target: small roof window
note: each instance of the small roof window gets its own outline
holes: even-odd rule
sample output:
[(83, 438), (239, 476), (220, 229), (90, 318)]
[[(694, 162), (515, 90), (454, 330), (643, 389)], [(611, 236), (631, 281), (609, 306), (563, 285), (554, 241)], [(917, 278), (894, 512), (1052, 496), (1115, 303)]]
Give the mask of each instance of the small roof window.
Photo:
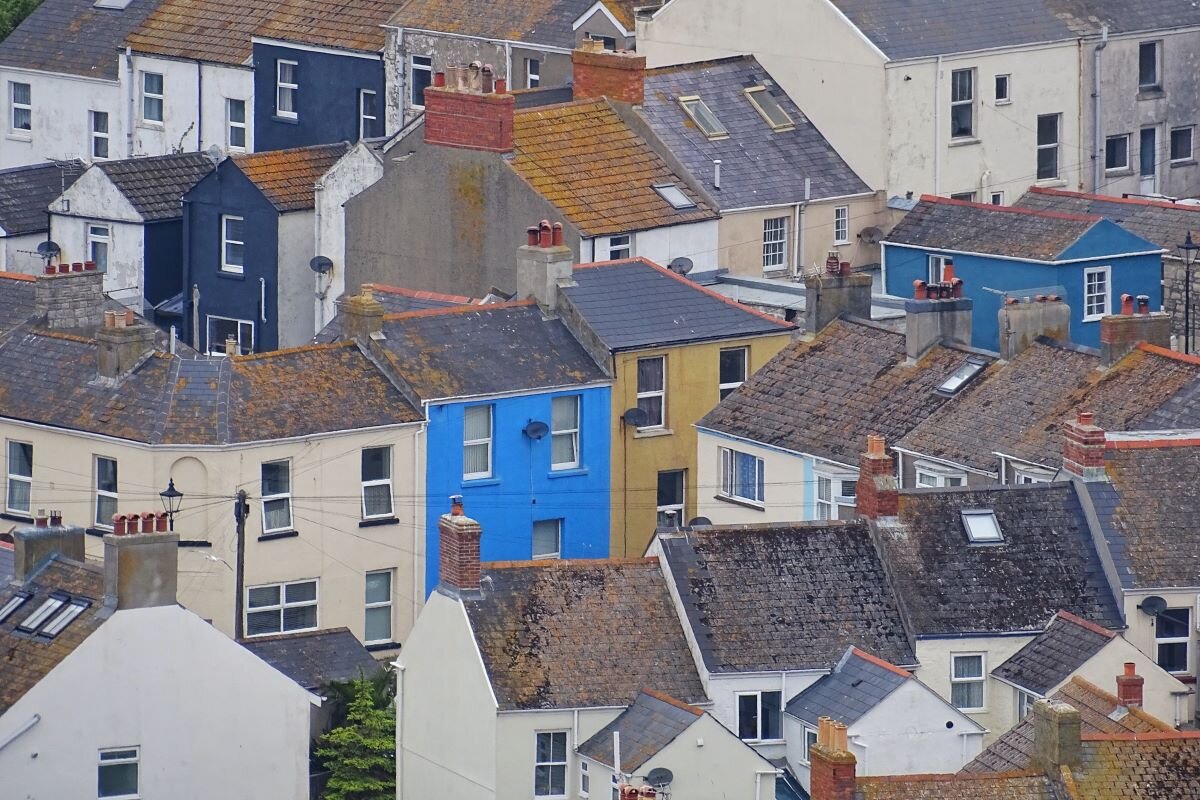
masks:
[(1003, 537), (995, 512), (989, 509), (965, 509), (960, 512), (969, 541), (973, 543), (995, 543), (1003, 541)]
[(779, 90), (760, 85), (745, 89), (746, 97), (771, 128), (777, 132), (794, 130), (794, 122), (780, 104), (776, 95)]
[(696, 203), (689, 198), (683, 192), (675, 183), (665, 183), (663, 184), (653, 184), (652, 188), (676, 210), (682, 210), (696, 207)]
[(707, 138), (712, 139), (728, 138), (728, 131), (725, 127), (699, 96), (679, 97), (680, 104), (691, 119)]
[(38, 634), (52, 639), (60, 633), (85, 610), (90, 606), (90, 602), (76, 597), (53, 619), (41, 628)]
[(0, 624), (6, 620), (32, 597), (32, 594), (27, 592), (17, 592), (14, 596), (7, 601), (0, 609)]
[(952, 373), (937, 387), (936, 392), (950, 396), (956, 394), (980, 373), (987, 364), (984, 360), (976, 358), (970, 358)]
[(17, 626), (19, 630), (31, 633), (35, 631), (53, 614), (61, 608), (68, 601), (69, 596), (59, 593), (55, 593), (48, 598), (29, 616)]

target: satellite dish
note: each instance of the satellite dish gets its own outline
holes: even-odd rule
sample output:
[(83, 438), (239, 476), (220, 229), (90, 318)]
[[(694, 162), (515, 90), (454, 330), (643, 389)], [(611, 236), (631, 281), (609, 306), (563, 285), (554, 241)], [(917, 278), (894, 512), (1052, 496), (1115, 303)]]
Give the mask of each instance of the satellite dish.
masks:
[(651, 786), (657, 789), (670, 785), (673, 780), (673, 774), (671, 770), (663, 767), (658, 767), (651, 770), (646, 776), (645, 781)]
[(689, 528), (699, 526), (711, 526), (712, 523), (711, 519), (703, 516), (698, 516), (689, 521), (688, 526)]
[(864, 244), (871, 245), (879, 243), (883, 237), (883, 233), (880, 228), (872, 226), (865, 228), (859, 232), (858, 237)]
[(205, 154), (210, 161), (215, 165), (219, 165), (226, 155), (224, 151), (218, 144), (214, 144), (205, 150)]
[(676, 258), (669, 263), (669, 268), (674, 272), (680, 275), (687, 275), (693, 268), (693, 263), (691, 259), (682, 256)]
[(1153, 617), (1158, 615), (1167, 609), (1168, 604), (1165, 599), (1159, 596), (1149, 596), (1144, 599), (1139, 607), (1142, 612)]
[(44, 259), (52, 259), (56, 257), (60, 254), (61, 250), (60, 246), (52, 240), (39, 242), (36, 248), (37, 254)]
[(523, 430), (524, 434), (531, 439), (536, 440), (542, 439), (549, 431), (549, 426), (544, 422), (537, 420), (532, 420), (527, 424)]
[(318, 274), (324, 275), (331, 271), (333, 267), (333, 261), (327, 257), (318, 255), (311, 259), (309, 265), (311, 270)]
[(633, 407), (624, 412), (622, 418), (626, 424), (636, 427), (644, 427), (648, 420), (648, 416), (645, 411), (637, 407)]

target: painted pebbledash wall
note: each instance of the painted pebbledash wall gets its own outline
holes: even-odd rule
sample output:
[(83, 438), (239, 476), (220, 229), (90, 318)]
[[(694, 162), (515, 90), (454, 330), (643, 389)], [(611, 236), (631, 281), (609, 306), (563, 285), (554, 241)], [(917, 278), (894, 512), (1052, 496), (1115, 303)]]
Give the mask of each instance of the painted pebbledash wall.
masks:
[(115, 81), (12, 67), (0, 65), (0, 85), (7, 115), (11, 82), (29, 84), (31, 93), (31, 131), (13, 131), (10, 118), (0, 119), (0, 169), (37, 163), (47, 159), (87, 158), (91, 156), (91, 111), (101, 111), (109, 114), (110, 144), (115, 158), (126, 154), (127, 113), (120, 84)]

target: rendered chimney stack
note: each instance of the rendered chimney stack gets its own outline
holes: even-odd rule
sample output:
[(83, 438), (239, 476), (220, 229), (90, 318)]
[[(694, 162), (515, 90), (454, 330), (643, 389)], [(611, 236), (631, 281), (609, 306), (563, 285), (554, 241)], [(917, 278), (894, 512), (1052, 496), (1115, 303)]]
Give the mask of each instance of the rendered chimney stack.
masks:
[(1117, 694), (1120, 704), (1129, 708), (1139, 707), (1143, 706), (1144, 688), (1144, 678), (1136, 673), (1136, 664), (1132, 662), (1125, 662), (1123, 674), (1116, 676)]
[(1073, 477), (1088, 482), (1107, 481), (1105, 466), (1105, 453), (1106, 439), (1104, 430), (1094, 424), (1094, 415), (1090, 412), (1079, 411), (1076, 419), (1066, 423), (1064, 427), (1063, 460), (1063, 469)]
[(359, 294), (338, 301), (340, 312), (342, 316), (342, 334), (344, 339), (366, 339), (376, 337), (381, 334), (385, 312), (384, 306), (374, 295), (374, 285), (367, 283), (362, 286)]
[(854, 800), (856, 792), (856, 757), (849, 751), (847, 726), (834, 721), (828, 717), (820, 717), (818, 721), (817, 741), (810, 749), (810, 795), (813, 800)]
[(451, 498), (451, 511), (439, 518), (439, 559), (440, 577), (438, 590), (453, 597), (477, 596), (480, 590), (480, 551), (482, 530), (479, 523), (465, 515), (461, 496), (456, 495)]
[(27, 526), (16, 529), (13, 533), (14, 549), (14, 580), (23, 584), (51, 555), (58, 554), (81, 563), (85, 556), (85, 533), (82, 527), (62, 525), (61, 511), (51, 510), (48, 514), (39, 508), (34, 526)]
[(640, 106), (644, 101), (646, 57), (629, 51), (605, 51), (601, 42), (586, 38), (572, 54), (573, 80), (573, 100), (590, 100), (605, 97), (611, 100)]
[(141, 514), (114, 515), (113, 533), (104, 535), (105, 603), (118, 610), (174, 605), (177, 601), (178, 565), (178, 534), (165, 532), (167, 518), (165, 513), (146, 512)]
[(1081, 718), (1078, 710), (1066, 703), (1039, 698), (1033, 705), (1034, 750), (1032, 765), (1036, 768), (1057, 775), (1061, 767), (1074, 767), (1079, 765), (1081, 756)]
[(848, 263), (842, 263), (839, 252), (832, 250), (828, 252), (824, 272), (806, 278), (804, 282), (806, 291), (805, 330), (813, 335), (844, 314), (864, 319), (871, 319), (871, 303), (872, 281), (868, 273), (852, 274)]
[(468, 65), (446, 67), (446, 73), (435, 73), (432, 85), (425, 89), (424, 140), (431, 144), (496, 152), (511, 152), (513, 148), (513, 119), (516, 98), (508, 92), (504, 79), (495, 79), (492, 67), (476, 61)]
[(910, 360), (916, 361), (937, 344), (970, 346), (972, 338), (972, 322), (973, 300), (963, 296), (963, 281), (955, 275), (952, 262), (944, 265), (942, 281), (932, 284), (919, 280), (914, 281), (914, 297), (905, 301), (906, 353)]
[(1105, 316), (1100, 321), (1101, 360), (1104, 367), (1111, 367), (1142, 342), (1166, 348), (1170, 346), (1171, 328), (1171, 316), (1165, 312), (1151, 312), (1149, 297), (1141, 294), (1136, 298), (1129, 294), (1122, 294), (1121, 299), (1120, 313)]
[(517, 299), (534, 298), (544, 313), (551, 315), (557, 313), (560, 287), (573, 285), (574, 254), (570, 247), (565, 245), (563, 224), (542, 220), (538, 225), (527, 228), (527, 243), (517, 250)]
[(37, 276), (35, 286), (35, 313), (45, 320), (45, 325), (51, 329), (74, 330), (88, 330), (98, 327), (102, 322), (104, 301), (103, 288), (104, 273), (96, 270), (94, 262), (76, 262), (77, 270), (66, 264), (60, 264), (57, 272), (51, 272), (48, 266), (45, 274)]
[(1038, 296), (1034, 298), (1008, 298), (998, 312), (998, 328), (1000, 336), (1000, 350), (1002, 359), (1011, 360), (1029, 347), (1041, 336), (1062, 342), (1068, 342), (1070, 337), (1070, 307), (1057, 295)]
[(138, 322), (132, 311), (123, 312), (104, 312), (102, 316), (103, 325), (95, 334), (97, 350), (97, 371), (99, 382), (115, 384), (126, 376), (144, 360), (155, 348), (155, 337), (154, 328)]
[(860, 470), (856, 490), (856, 509), (859, 516), (868, 519), (897, 516), (899, 503), (898, 488), (892, 459), (887, 455), (884, 437), (870, 433), (867, 438), (867, 452), (860, 458)]

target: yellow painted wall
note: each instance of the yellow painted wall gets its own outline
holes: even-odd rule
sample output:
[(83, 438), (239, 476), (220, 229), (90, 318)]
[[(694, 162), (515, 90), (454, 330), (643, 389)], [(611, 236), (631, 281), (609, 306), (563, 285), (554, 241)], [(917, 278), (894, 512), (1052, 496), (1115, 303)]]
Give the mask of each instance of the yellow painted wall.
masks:
[[(790, 341), (791, 331), (783, 330), (776, 334), (619, 353), (615, 356), (615, 380), (613, 391), (612, 501), (611, 556), (640, 556), (653, 538), (657, 522), (657, 476), (659, 471), (686, 469), (684, 523), (695, 516), (697, 491), (715, 491), (715, 487), (698, 487), (697, 482), (697, 436), (694, 425), (719, 403), (719, 357), (721, 349), (745, 346), (750, 348), (748, 370), (751, 375), (759, 369)], [(623, 423), (621, 417), (625, 411), (637, 405), (637, 359), (660, 355), (666, 356), (666, 406), (664, 430), (638, 432)]]

